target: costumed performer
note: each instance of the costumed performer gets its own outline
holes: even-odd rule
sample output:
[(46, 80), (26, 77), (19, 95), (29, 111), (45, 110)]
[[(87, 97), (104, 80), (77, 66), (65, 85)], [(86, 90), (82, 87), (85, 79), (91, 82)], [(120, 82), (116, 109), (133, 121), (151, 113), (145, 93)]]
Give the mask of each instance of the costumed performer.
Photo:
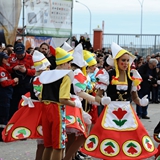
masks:
[(98, 90), (96, 97), (97, 101), (101, 102), (104, 106), (104, 100), (102, 96), (104, 92), (106, 97), (111, 98), (111, 103), (108, 103), (105, 107), (85, 142), (84, 147), (82, 150), (84, 153), (95, 157), (109, 160), (110, 159), (118, 160), (121, 159), (127, 160), (134, 159), (139, 159), (139, 160), (153, 156), (157, 151), (151, 139), (143, 125), (137, 116), (135, 112), (130, 103), (131, 99), (137, 104), (141, 106), (146, 106), (149, 102), (145, 95), (141, 100), (138, 96), (137, 91), (139, 85), (142, 80), (139, 74), (136, 70), (130, 70), (130, 67), (135, 58), (132, 54), (115, 43), (113, 42), (111, 46), (112, 54), (112, 58), (111, 56), (107, 58), (107, 63), (115, 68), (109, 72), (109, 75), (104, 76), (104, 70), (99, 71), (96, 76), (99, 82), (96, 86)]
[[(94, 96), (96, 95), (95, 82), (96, 84), (96, 78), (95, 76), (99, 69), (97, 67), (97, 62), (92, 53), (86, 50), (83, 50), (83, 53), (84, 59), (87, 63), (89, 65), (85, 68), (87, 68), (87, 85), (86, 92)], [(92, 124), (95, 124), (98, 117), (97, 105), (90, 103), (86, 100), (83, 101), (84, 105), (83, 106), (85, 111), (89, 113), (92, 117)]]
[(64, 147), (65, 149), (66, 137), (66, 125), (65, 123), (66, 113), (65, 105), (68, 105), (74, 107), (79, 107), (82, 103), (78, 100), (72, 101), (70, 98), (70, 92), (71, 82), (73, 79), (73, 72), (71, 68), (70, 64), (73, 59), (73, 57), (67, 52), (58, 46), (55, 50), (56, 62), (57, 66), (55, 70), (43, 72), (40, 76), (40, 81), (43, 85), (41, 94), (42, 102), (44, 102), (43, 108), (42, 111), (42, 118), (43, 136), (45, 149), (44, 150), (42, 160), (62, 160), (63, 153)]

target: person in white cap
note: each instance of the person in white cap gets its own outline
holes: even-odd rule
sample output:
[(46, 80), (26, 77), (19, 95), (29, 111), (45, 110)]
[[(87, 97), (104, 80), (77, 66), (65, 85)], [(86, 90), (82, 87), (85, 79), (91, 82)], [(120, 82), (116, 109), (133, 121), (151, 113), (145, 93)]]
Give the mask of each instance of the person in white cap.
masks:
[[(130, 103), (131, 99), (137, 104), (141, 106), (145, 106), (148, 104), (148, 100), (146, 96), (141, 99), (137, 96), (137, 91), (142, 80), (141, 76), (139, 74), (136, 70), (131, 70), (130, 67), (135, 57), (130, 53), (126, 50), (120, 47), (120, 46), (113, 42), (111, 46), (112, 54), (113, 56), (107, 58), (107, 63), (115, 68), (109, 72), (109, 74), (104, 75), (104, 70), (100, 70), (97, 74), (98, 83), (96, 87), (97, 87), (98, 91), (96, 96), (96, 100), (100, 103), (105, 106), (105, 107), (85, 142), (84, 147), (82, 150), (84, 153), (95, 157), (108, 160), (111, 159), (117, 160), (122, 159), (144, 159), (153, 156), (157, 151), (150, 137), (135, 112)], [(106, 96), (102, 97), (103, 93)]]
[(51, 64), (50, 63), (47, 59), (42, 53), (38, 51), (34, 51), (33, 55), (33, 59), (35, 70), (36, 70), (36, 74), (32, 79), (30, 83), (31, 88), (29, 92), (27, 94), (23, 95), (21, 100), (19, 103), (19, 110), (17, 110), (8, 123), (6, 128), (3, 131), (3, 140), (6, 142), (10, 142), (19, 140), (24, 139), (38, 139), (37, 142), (37, 147), (36, 156), (35, 160), (41, 160), (44, 148), (43, 141), (42, 127), (41, 120), (42, 111), (43, 103), (40, 102), (40, 94), (42, 87), (41, 82), (40, 84), (39, 77), (40, 75), (43, 71), (48, 70)]

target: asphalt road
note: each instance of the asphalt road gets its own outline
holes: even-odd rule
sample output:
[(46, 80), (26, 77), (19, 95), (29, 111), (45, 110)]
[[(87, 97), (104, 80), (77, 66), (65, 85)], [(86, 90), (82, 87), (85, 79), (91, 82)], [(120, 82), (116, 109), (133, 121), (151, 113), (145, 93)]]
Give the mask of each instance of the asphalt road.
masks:
[[(27, 140), (25, 141), (19, 141), (15, 142), (7, 143), (0, 142), (0, 160), (34, 160), (36, 149), (36, 140)], [(155, 126), (158, 122), (160, 119), (160, 104), (150, 104), (148, 110), (148, 117), (149, 115), (151, 119), (147, 120), (145, 119), (141, 119), (141, 120), (143, 124), (147, 130), (150, 136), (153, 138), (153, 131)], [(154, 160), (154, 157), (150, 157), (152, 158), (148, 158), (147, 160)], [(99, 159), (93, 158), (94, 160), (98, 160)], [(154, 140), (156, 147), (157, 145), (157, 144)], [(135, 105), (132, 106), (135, 108)]]

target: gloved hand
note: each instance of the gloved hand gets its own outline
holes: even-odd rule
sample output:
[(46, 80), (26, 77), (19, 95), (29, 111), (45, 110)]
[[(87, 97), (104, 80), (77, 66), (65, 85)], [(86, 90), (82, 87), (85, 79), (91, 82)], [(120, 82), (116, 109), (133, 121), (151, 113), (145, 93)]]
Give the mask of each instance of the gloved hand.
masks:
[(93, 122), (91, 120), (92, 118), (87, 112), (83, 111), (82, 113), (82, 117), (83, 117), (85, 123), (89, 125)]
[(106, 92), (105, 94), (101, 99), (101, 104), (105, 106), (106, 105), (107, 105), (111, 102), (111, 98), (109, 97), (107, 97)]
[(140, 100), (140, 105), (143, 106), (147, 106), (149, 102), (148, 97), (147, 99), (148, 95), (146, 95), (141, 99)]
[(82, 108), (82, 104), (80, 100), (76, 99), (75, 101), (74, 99), (75, 107)]

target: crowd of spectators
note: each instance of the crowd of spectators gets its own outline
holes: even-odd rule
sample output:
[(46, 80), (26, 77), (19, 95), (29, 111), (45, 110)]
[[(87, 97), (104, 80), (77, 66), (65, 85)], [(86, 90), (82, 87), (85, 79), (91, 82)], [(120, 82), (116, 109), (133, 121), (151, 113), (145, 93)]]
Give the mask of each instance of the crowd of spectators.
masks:
[(74, 48), (80, 43), (81, 43), (84, 50), (87, 50), (93, 52), (93, 48), (91, 42), (90, 43), (90, 38), (85, 38), (84, 36), (80, 36), (79, 42), (78, 40), (77, 40), (75, 36), (73, 36), (71, 42), (72, 40), (71, 44), (72, 42), (72, 47)]

